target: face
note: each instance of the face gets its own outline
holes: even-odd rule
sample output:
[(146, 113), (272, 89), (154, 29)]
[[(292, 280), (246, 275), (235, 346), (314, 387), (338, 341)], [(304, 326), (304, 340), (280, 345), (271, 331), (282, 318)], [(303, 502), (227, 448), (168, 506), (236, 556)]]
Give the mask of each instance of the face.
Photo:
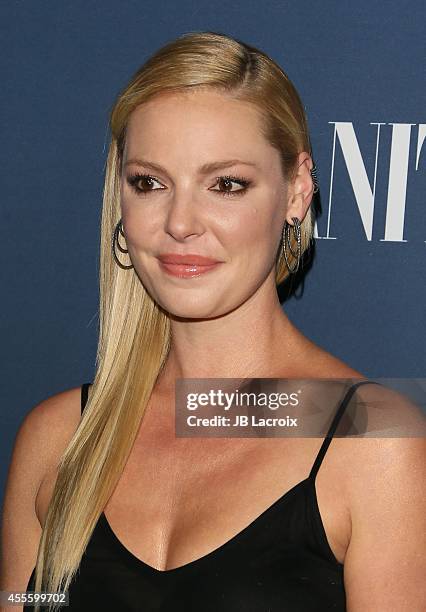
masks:
[[(205, 318), (223, 315), (242, 304), (257, 292), (267, 287), (275, 292), (275, 258), (286, 213), (286, 190), (279, 153), (263, 137), (260, 130), (260, 119), (254, 106), (211, 91), (194, 91), (163, 94), (138, 107), (132, 114), (128, 124), (121, 179), (121, 209), (125, 240), (133, 266), (151, 297), (170, 313), (184, 318)], [(169, 261), (168, 256), (182, 255), (180, 265)], [(195, 256), (206, 257), (216, 263), (209, 265)]]

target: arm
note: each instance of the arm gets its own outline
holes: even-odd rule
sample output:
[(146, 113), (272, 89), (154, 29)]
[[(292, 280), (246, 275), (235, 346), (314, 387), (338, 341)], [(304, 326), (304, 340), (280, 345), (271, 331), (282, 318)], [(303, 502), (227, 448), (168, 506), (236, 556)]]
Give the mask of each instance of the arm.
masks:
[[(17, 591), (25, 591), (32, 571), (35, 565), (42, 528), (36, 512), (36, 499), (41, 484), (45, 476), (55, 465), (78, 424), (80, 416), (80, 387), (54, 395), (43, 401), (32, 409), (25, 417), (18, 430), (15, 440), (8, 472), (2, 513), (1, 530), (0, 590)], [(10, 609), (1, 607), (1, 612)]]
[(352, 533), (345, 560), (345, 582), (348, 612), (424, 612), (426, 608), (426, 590), (425, 586), (426, 566), (426, 441), (423, 437), (407, 438), (360, 440), (360, 459), (357, 463), (356, 476), (351, 478), (350, 497), (350, 509), (352, 525)]

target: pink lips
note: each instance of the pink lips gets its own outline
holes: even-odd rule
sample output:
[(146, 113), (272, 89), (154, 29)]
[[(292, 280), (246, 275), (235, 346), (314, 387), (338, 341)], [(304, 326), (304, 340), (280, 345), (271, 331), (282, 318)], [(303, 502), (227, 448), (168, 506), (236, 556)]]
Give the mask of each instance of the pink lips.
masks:
[(189, 254), (183, 255), (175, 254), (170, 254), (158, 255), (158, 259), (163, 270), (172, 275), (182, 278), (188, 278), (202, 275), (203, 274), (216, 268), (221, 262), (208, 257), (203, 256), (196, 254)]

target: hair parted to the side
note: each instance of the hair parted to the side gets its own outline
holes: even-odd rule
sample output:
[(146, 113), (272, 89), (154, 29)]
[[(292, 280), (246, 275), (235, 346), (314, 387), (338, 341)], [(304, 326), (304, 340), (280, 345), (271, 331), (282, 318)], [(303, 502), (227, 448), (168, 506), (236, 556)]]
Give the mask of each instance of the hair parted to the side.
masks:
[[(170, 345), (170, 321), (168, 315), (148, 294), (134, 270), (123, 270), (114, 262), (111, 245), (114, 228), (120, 218), (120, 176), (127, 124), (132, 111), (156, 94), (207, 86), (237, 99), (253, 103), (261, 114), (263, 135), (281, 154), (283, 174), (288, 180), (292, 178), (298, 154), (303, 151), (311, 153), (306, 117), (298, 93), (282, 69), (264, 53), (231, 37), (211, 32), (189, 32), (166, 44), (145, 62), (117, 98), (110, 114), (111, 141), (107, 160), (101, 225), (99, 341), (96, 358), (96, 372), (84, 413), (78, 428), (65, 451), (57, 468), (58, 473), (39, 547), (35, 578), (35, 590), (53, 592), (68, 590), (94, 528), (123, 471), (156, 380), (166, 360)], [(313, 234), (313, 214), (310, 208), (302, 224), (302, 253), (309, 247)], [(280, 284), (288, 274), (280, 243), (277, 248), (276, 283)], [(48, 610), (55, 610), (55, 604), (50, 604)]]

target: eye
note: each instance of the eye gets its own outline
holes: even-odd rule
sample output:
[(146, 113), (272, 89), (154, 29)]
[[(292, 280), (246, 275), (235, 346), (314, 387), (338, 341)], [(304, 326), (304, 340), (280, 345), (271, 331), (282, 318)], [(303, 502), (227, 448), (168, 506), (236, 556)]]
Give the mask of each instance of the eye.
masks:
[[(232, 176), (220, 176), (222, 177), (217, 177), (215, 185), (220, 187), (220, 189), (211, 189), (211, 191), (216, 191), (222, 196), (230, 196), (243, 195), (247, 190), (251, 183), (252, 182), (242, 177)], [(166, 189), (157, 179), (150, 175), (137, 173), (128, 177), (127, 180), (133, 191), (139, 195), (145, 195), (150, 191), (156, 191)], [(156, 183), (162, 186), (158, 188), (154, 188), (155, 183)], [(233, 188), (233, 184), (239, 186), (238, 190)]]
[[(149, 175), (136, 173), (132, 175), (127, 178), (128, 183), (135, 192), (139, 195), (143, 195), (150, 191), (155, 191), (159, 190), (158, 188), (154, 189), (152, 184), (156, 183), (161, 184), (158, 180), (153, 177)], [(164, 189), (163, 185), (160, 189)]]
[[(216, 178), (216, 185), (221, 187), (221, 189), (211, 189), (211, 191), (215, 191), (226, 197), (228, 196), (232, 197), (238, 195), (243, 195), (247, 190), (251, 183), (252, 182), (242, 177), (232, 176), (222, 176)], [(233, 189), (232, 186), (233, 183), (241, 187), (238, 189)]]

